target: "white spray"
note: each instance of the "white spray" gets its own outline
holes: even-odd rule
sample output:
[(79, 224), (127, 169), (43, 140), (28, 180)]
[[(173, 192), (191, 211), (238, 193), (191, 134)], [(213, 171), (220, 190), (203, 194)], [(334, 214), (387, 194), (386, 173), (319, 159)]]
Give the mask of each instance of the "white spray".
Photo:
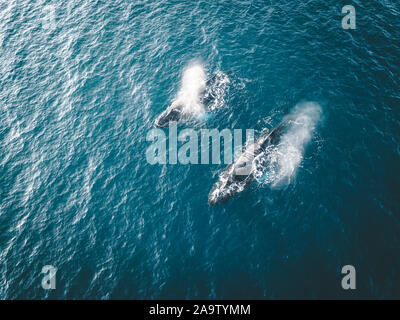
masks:
[(259, 182), (267, 183), (273, 187), (278, 187), (289, 184), (296, 173), (298, 168), (302, 161), (305, 148), (311, 139), (314, 131), (321, 117), (322, 110), (319, 104), (312, 102), (300, 103), (292, 110), (290, 114), (285, 117), (284, 121), (287, 121), (287, 127), (285, 132), (282, 136), (278, 145), (267, 148), (266, 152), (261, 154), (253, 163), (254, 175)]
[(206, 87), (206, 75), (203, 67), (199, 64), (195, 64), (190, 66), (185, 69), (183, 75), (180, 89), (176, 98), (172, 103), (171, 107), (179, 106), (183, 107), (183, 112), (187, 114), (200, 113), (205, 111), (204, 105), (201, 103), (200, 98)]

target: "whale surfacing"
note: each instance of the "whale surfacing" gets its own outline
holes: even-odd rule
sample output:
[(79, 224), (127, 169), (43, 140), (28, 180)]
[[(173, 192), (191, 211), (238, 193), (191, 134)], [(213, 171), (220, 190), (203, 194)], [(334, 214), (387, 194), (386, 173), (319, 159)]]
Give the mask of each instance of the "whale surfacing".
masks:
[(260, 136), (255, 143), (247, 147), (236, 161), (228, 166), (219, 177), (218, 181), (215, 183), (208, 197), (208, 205), (213, 206), (224, 203), (242, 191), (254, 181), (253, 170), (253, 161), (266, 150), (267, 147), (277, 143), (281, 132), (285, 126), (285, 122), (283, 122), (272, 130)]
[(189, 118), (194, 115), (198, 115), (206, 112), (206, 106), (212, 101), (218, 98), (218, 95), (222, 85), (230, 81), (225, 73), (219, 72), (207, 80), (205, 72), (201, 65), (192, 65), (184, 70), (180, 88), (177, 96), (170, 106), (157, 117), (154, 123), (155, 127), (166, 127)]
[(264, 184), (268, 184), (272, 188), (277, 188), (289, 184), (303, 158), (303, 154), (306, 146), (312, 138), (315, 129), (322, 115), (322, 109), (318, 103), (312, 102), (305, 102), (297, 105), (289, 114), (285, 116), (281, 124), (271, 131), (261, 135), (255, 143), (246, 148), (239, 158), (222, 172), (218, 180), (214, 185), (208, 197), (208, 202), (211, 207), (225, 202), (242, 191), (255, 180)]

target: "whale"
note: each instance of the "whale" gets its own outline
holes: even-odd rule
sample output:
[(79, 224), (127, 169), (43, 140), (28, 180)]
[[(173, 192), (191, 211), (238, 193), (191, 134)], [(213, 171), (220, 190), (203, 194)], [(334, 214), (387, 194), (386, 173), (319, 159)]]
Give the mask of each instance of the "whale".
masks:
[(208, 202), (209, 206), (214, 206), (225, 203), (238, 194), (255, 181), (255, 177), (253, 173), (253, 161), (259, 156), (266, 152), (267, 148), (272, 145), (279, 143), (279, 139), (282, 132), (285, 129), (286, 121), (282, 121), (277, 127), (263, 134), (260, 135), (252, 145), (247, 146), (238, 158), (234, 162), (227, 166), (225, 170), (220, 174), (217, 182), (213, 186), (208, 197)]
[(209, 105), (217, 96), (218, 84), (224, 80), (223, 77), (228, 77), (224, 74), (220, 73), (214, 75), (206, 81), (202, 81), (201, 79), (197, 79), (188, 85), (179, 92), (178, 98), (173, 101), (171, 105), (164, 110), (154, 121), (154, 126), (158, 128), (168, 127), (182, 121), (184, 121), (192, 117), (196, 114), (200, 114), (206, 112), (205, 107)]

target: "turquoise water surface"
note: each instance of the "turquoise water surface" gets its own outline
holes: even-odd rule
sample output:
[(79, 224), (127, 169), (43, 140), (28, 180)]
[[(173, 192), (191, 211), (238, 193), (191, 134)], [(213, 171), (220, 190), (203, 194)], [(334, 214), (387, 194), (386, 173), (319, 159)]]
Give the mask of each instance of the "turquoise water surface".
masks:
[[(247, 0), (216, 1), (138, 0), (71, 0), (67, 1), (11, 0), (0, 3), (0, 299), (136, 299), (341, 298), (400, 298), (400, 205), (399, 201), (400, 63), (400, 5), (399, 1)], [(192, 64), (200, 65), (207, 78), (221, 71), (230, 78), (213, 110), (193, 121), (180, 123), (179, 128), (255, 129), (256, 135), (275, 126), (300, 103), (313, 101), (321, 107), (321, 116), (307, 143), (294, 160), (285, 156), (280, 160), (293, 167), (284, 186), (276, 188), (266, 182), (268, 174), (225, 204), (209, 208), (207, 201), (209, 192), (226, 165), (149, 165), (145, 155), (149, 143), (146, 136), (158, 115), (173, 102), (181, 88), (183, 71)], [(356, 30), (343, 30), (341, 9), (347, 3), (356, 7), (357, 25)], [(357, 289), (345, 291), (341, 286), (343, 265), (353, 265), (357, 272)], [(44, 290), (41, 285), (44, 265), (57, 267), (56, 290)]]

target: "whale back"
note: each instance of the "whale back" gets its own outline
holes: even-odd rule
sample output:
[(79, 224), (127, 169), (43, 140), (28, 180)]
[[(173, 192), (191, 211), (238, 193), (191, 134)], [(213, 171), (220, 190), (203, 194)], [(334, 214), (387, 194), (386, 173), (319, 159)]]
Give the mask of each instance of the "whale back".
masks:
[(267, 133), (266, 134), (265, 136), (261, 138), (262, 140), (260, 144), (260, 148), (263, 150), (265, 150), (269, 145), (273, 144), (277, 144), (279, 140), (281, 134), (284, 129), (286, 122), (281, 122), (279, 125)]

